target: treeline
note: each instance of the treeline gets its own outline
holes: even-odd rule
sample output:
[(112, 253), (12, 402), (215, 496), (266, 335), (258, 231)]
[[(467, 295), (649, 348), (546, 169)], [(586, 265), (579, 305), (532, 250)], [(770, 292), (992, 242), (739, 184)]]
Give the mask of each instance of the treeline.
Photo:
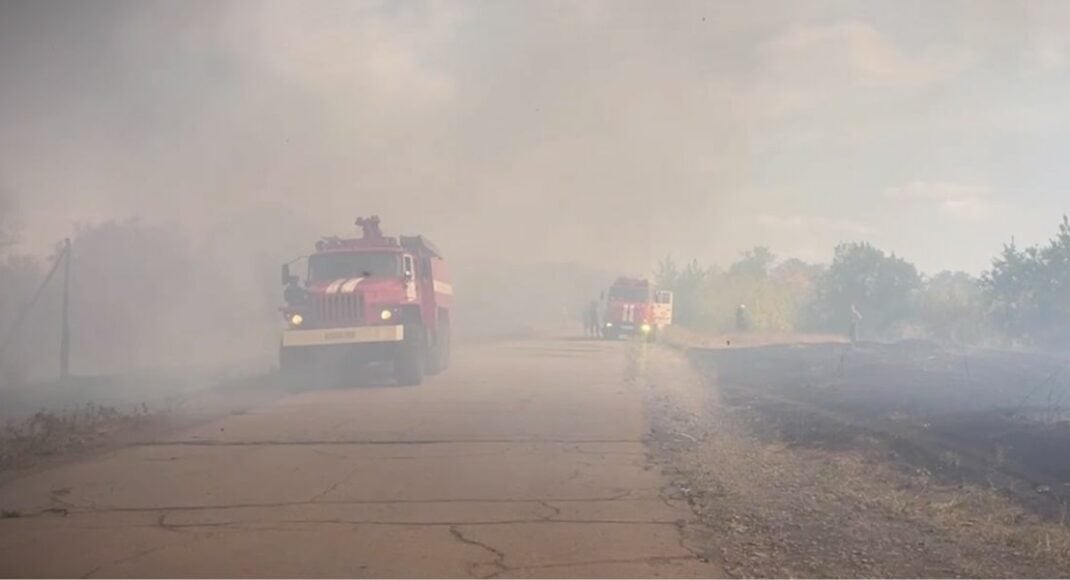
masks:
[(1064, 215), (1056, 236), (1045, 245), (1019, 248), (1012, 242), (994, 259), (991, 269), (976, 277), (964, 272), (946, 271), (930, 276), (921, 274), (912, 263), (864, 242), (837, 245), (831, 264), (814, 264), (795, 259), (780, 261), (767, 248), (759, 247), (746, 252), (726, 270), (715, 266), (704, 267), (694, 261), (682, 265), (668, 257), (659, 263), (655, 278), (659, 286), (675, 291), (675, 323), (702, 331), (727, 332), (736, 329), (741, 304), (748, 329), (775, 333), (796, 331), (847, 334), (853, 319), (860, 317), (858, 326), (861, 339), (928, 337), (953, 343), (1070, 345), (1070, 223)]
[[(237, 216), (225, 227), (203, 230), (195, 236), (183, 226), (152, 224), (133, 219), (108, 221), (76, 227), (73, 231), (70, 294), (71, 366), (76, 375), (160, 369), (262, 368), (272, 364), (277, 347), (279, 320), (278, 266), (288, 248), (299, 247), (293, 240), (315, 239), (299, 224), (281, 228), (282, 219), (268, 213)], [(34, 307), (28, 310), (19, 328), (14, 327), (56, 258), (26, 254), (18, 250), (19, 228), (9, 199), (0, 194), (0, 385), (17, 383), (29, 378), (53, 376), (57, 371), (61, 313), (62, 268), (44, 289)]]

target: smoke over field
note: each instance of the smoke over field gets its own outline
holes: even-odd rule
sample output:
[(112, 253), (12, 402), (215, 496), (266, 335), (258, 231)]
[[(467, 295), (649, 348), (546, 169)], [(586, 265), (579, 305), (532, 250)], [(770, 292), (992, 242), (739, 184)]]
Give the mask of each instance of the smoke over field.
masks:
[(754, 2), (711, 0), (0, 0), (0, 577), (1058, 577), (1070, 570), (1070, 163), (1070, 3), (1065, 0), (765, 0)]
[[(5, 2), (0, 19), (0, 250), (4, 264), (0, 317), (8, 327), (49, 267), (58, 241), (73, 237), (72, 357), (83, 372), (176, 365), (269, 366), (274, 356), (280, 297), (277, 265), (307, 252), (320, 235), (348, 234), (357, 215), (381, 214), (388, 232), (426, 234), (443, 248), (457, 276), (463, 333), (474, 338), (578, 325), (579, 311), (616, 274), (654, 275), (665, 257), (675, 258), (678, 271), (659, 273), (684, 296), (682, 323), (713, 332), (730, 326), (737, 303), (747, 303), (757, 329), (843, 331), (847, 304), (857, 298), (875, 338), (922, 334), (957, 340), (990, 340), (1001, 323), (1013, 340), (1032, 338), (1029, 327), (1062, 306), (1047, 304), (1024, 320), (1003, 306), (992, 321), (979, 300), (979, 276), (1013, 237), (1021, 248), (1045, 241), (1065, 206), (1065, 170), (1052, 157), (1070, 137), (1063, 100), (1066, 84), (1065, 6), (1060, 3), (915, 3), (913, 12), (879, 4), (785, 3), (763, 6), (710, 3), (355, 3), (113, 2)], [(865, 282), (837, 290), (816, 281), (843, 242), (864, 242), (915, 267), (900, 296), (867, 295)], [(20, 342), (19, 364), (47, 374), (56, 342), (57, 293), (48, 287)], [(770, 248), (778, 260), (751, 271), (739, 255), (758, 246)]]

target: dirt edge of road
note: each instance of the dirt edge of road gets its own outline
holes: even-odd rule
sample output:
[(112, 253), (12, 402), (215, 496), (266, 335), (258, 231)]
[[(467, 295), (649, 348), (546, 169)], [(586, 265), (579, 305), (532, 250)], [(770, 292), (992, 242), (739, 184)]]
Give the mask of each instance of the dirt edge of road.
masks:
[(689, 529), (691, 543), (711, 561), (721, 562), (730, 576), (747, 577), (1063, 577), (1070, 568), (1070, 531), (1064, 522), (1047, 521), (1015, 504), (997, 491), (973, 485), (943, 483), (923, 470), (913, 471), (862, 450), (830, 450), (794, 447), (759, 435), (762, 416), (745, 406), (735, 408), (724, 404), (716, 384), (709, 384), (690, 364), (682, 348), (661, 348), (657, 356), (645, 355), (641, 344), (628, 352), (631, 380), (644, 381), (652, 426), (648, 440), (654, 460), (672, 483), (671, 495), (687, 501), (704, 526)]
[[(72, 409), (56, 410), (42, 410), (28, 417), (7, 420), (0, 431), (0, 485), (67, 463), (87, 461), (137, 442), (157, 440), (228, 415), (241, 414), (252, 408), (285, 395), (289, 392), (274, 374), (259, 374), (225, 382), (169, 400), (167, 404), (114, 406), (90, 404)], [(19, 517), (17, 513), (5, 511), (2, 517)]]

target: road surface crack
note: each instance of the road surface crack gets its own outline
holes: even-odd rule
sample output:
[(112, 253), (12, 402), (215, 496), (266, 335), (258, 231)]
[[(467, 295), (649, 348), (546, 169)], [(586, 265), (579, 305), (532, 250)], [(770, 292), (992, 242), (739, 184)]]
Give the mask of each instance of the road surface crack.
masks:
[(555, 506), (548, 501), (542, 500), (538, 503), (552, 512), (543, 518), (547, 521), (554, 521), (561, 513), (561, 509)]
[(348, 482), (360, 469), (362, 466), (359, 462), (340, 479), (328, 487), (323, 491), (311, 498), (308, 503), (317, 503), (320, 499), (334, 491), (342, 485)]
[(492, 578), (510, 569), (505, 565), (505, 553), (497, 549), (482, 542), (468, 538), (464, 535), (455, 524), (450, 527), (450, 533), (459, 541), (465, 544), (475, 546), (491, 553), (494, 557), (494, 561), (489, 564), (496, 570), (488, 573), (480, 574), (478, 569), (481, 563), (473, 563), (468, 566), (468, 571), (473, 577), (484, 578)]
[(148, 555), (167, 548), (169, 544), (158, 546), (140, 551), (132, 555), (121, 558), (108, 563), (99, 565), (82, 575), (81, 578), (91, 578), (97, 573), (107, 566), (120, 566), (131, 562)]

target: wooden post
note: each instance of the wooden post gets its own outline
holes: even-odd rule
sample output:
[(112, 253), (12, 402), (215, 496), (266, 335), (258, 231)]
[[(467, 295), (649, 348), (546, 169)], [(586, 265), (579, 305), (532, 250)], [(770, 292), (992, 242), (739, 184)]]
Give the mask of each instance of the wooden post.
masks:
[(69, 355), (70, 339), (69, 316), (69, 295), (71, 252), (71, 243), (68, 237), (64, 242), (63, 258), (64, 262), (64, 276), (62, 302), (62, 323), (60, 353), (60, 375), (63, 380), (69, 378)]

